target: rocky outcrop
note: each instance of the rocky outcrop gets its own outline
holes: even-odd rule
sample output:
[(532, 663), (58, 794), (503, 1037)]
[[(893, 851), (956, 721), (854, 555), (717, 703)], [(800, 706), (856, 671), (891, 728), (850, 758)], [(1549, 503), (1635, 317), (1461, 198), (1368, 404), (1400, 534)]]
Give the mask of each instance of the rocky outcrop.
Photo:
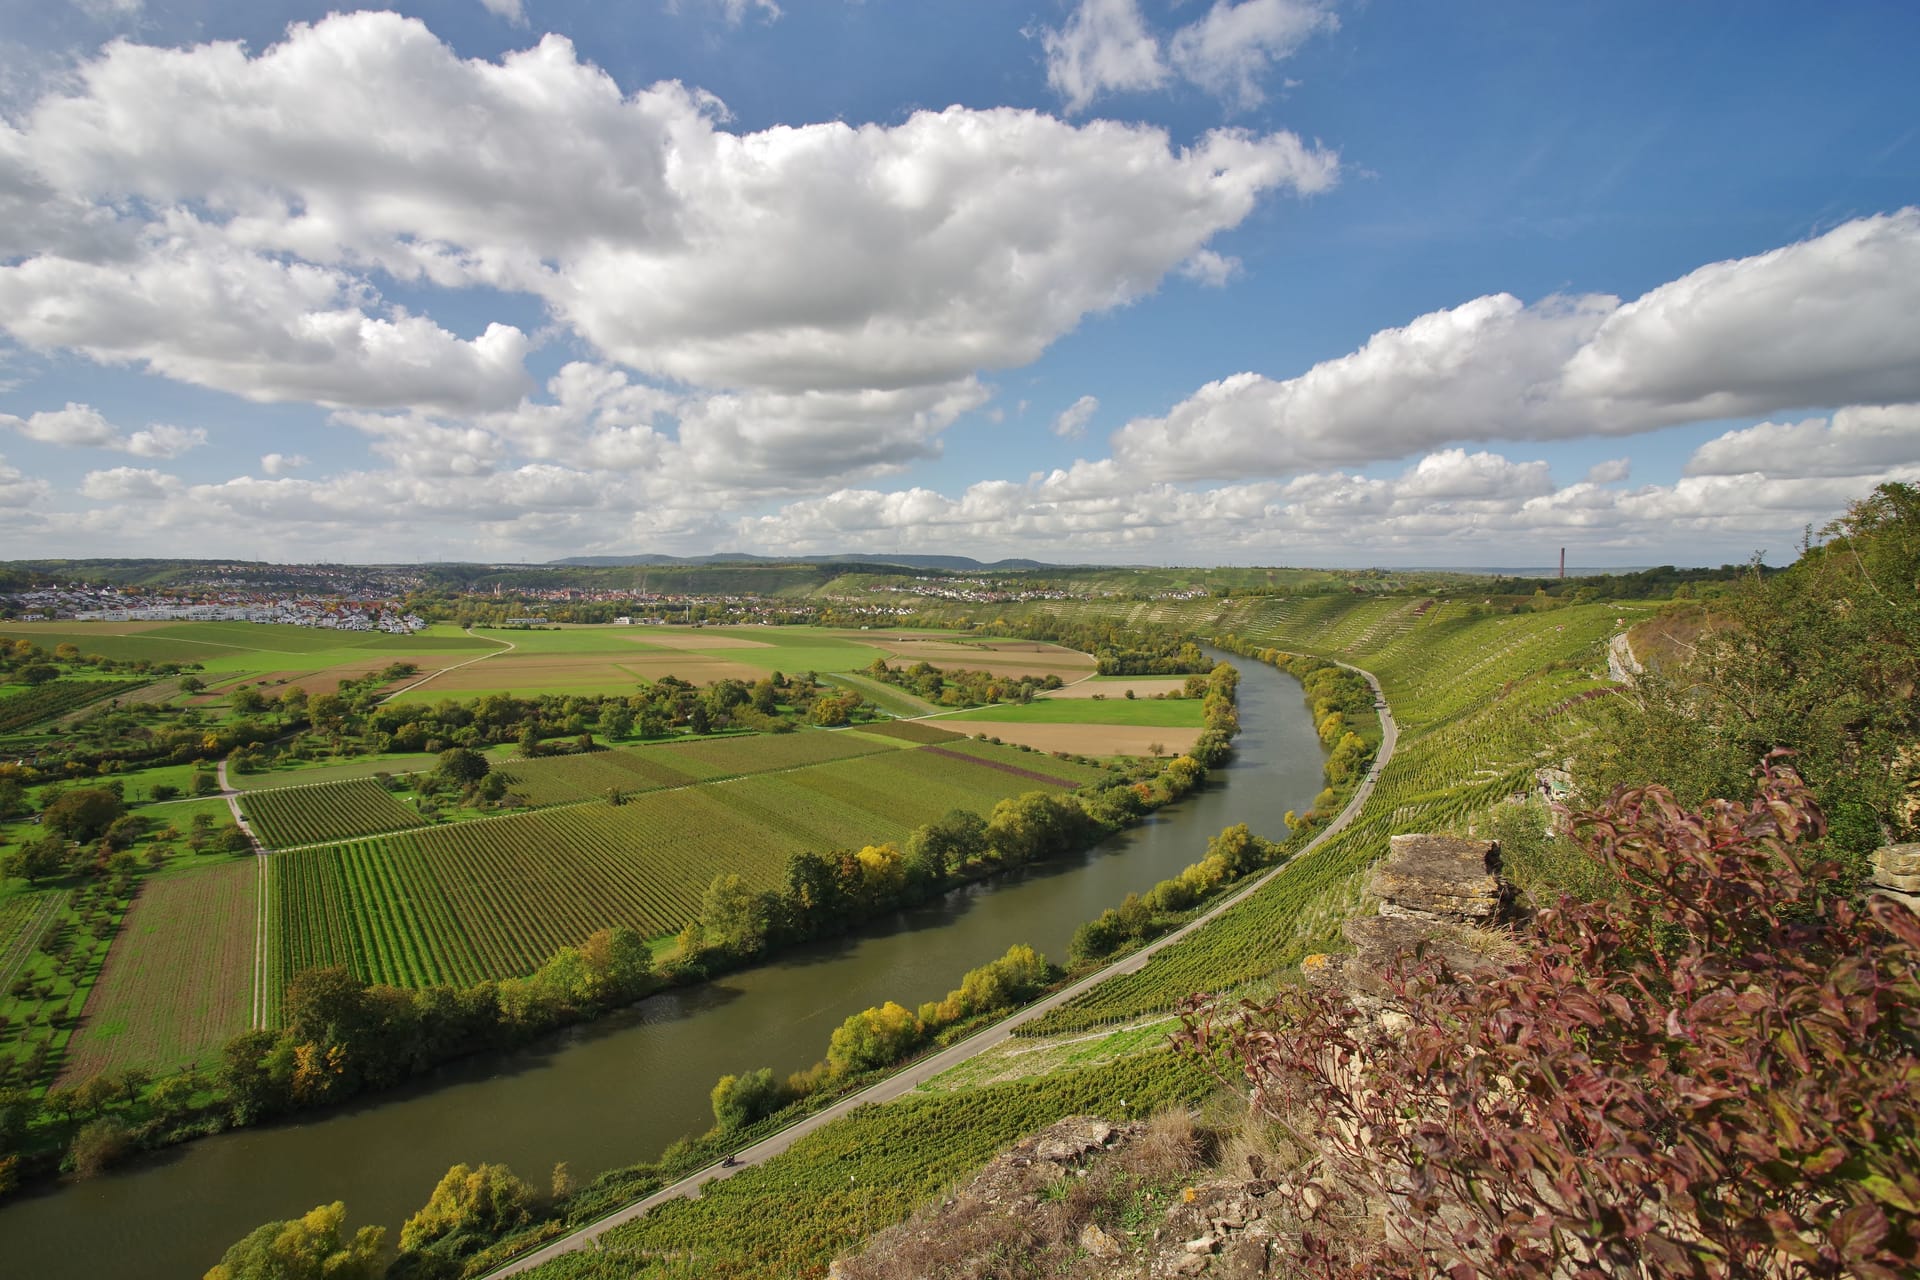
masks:
[(1120, 1126), (1093, 1116), (1074, 1116), (1058, 1121), (995, 1157), (965, 1186), (946, 1199), (870, 1239), (859, 1254), (832, 1262), (828, 1280), (901, 1280), (909, 1276), (936, 1275), (963, 1277), (992, 1274), (995, 1260), (1011, 1249), (1023, 1255), (1052, 1250), (1078, 1254), (1100, 1268), (1132, 1252), (1131, 1243), (1095, 1220), (1063, 1221), (1065, 1183), (1086, 1177), (1089, 1164), (1105, 1152), (1142, 1137), (1148, 1125), (1135, 1121)]
[[(1276, 1178), (1265, 1157), (1250, 1152), (1232, 1157), (1226, 1170), (1204, 1167), (1199, 1144), (1159, 1129), (1167, 1118), (1118, 1125), (1092, 1117), (1069, 1117), (995, 1158), (966, 1187), (869, 1240), (859, 1254), (833, 1263), (829, 1280), (976, 1280), (1009, 1274), (1008, 1259), (1020, 1259), (1019, 1273), (1078, 1280), (1165, 1279), (1200, 1276), (1239, 1280), (1293, 1277), (1299, 1270), (1302, 1207), (1318, 1208), (1315, 1191)], [(1420, 946), (1439, 953), (1463, 978), (1500, 964), (1517, 946), (1506, 926), (1516, 917), (1513, 887), (1503, 878), (1497, 842), (1425, 835), (1396, 836), (1369, 886), (1380, 911), (1345, 925), (1356, 952), (1348, 957), (1311, 956), (1301, 965), (1309, 980), (1345, 983), (1358, 1015), (1393, 1035), (1397, 1014), (1380, 976), (1395, 959)], [(1365, 1232), (1369, 1222), (1357, 1219), (1342, 1228)]]
[(1343, 966), (1324, 961), (1302, 966), (1309, 978), (1337, 978), (1364, 993), (1382, 989), (1381, 975), (1398, 960), (1420, 948), (1439, 955), (1455, 973), (1468, 974), (1496, 965), (1506, 945), (1501, 927), (1515, 919), (1515, 890), (1502, 876), (1498, 842), (1411, 833), (1391, 837), (1389, 856), (1375, 872), (1368, 891), (1381, 901), (1378, 914), (1347, 920), (1343, 931), (1355, 950)]
[(1900, 902), (1916, 911), (1920, 911), (1920, 843), (1905, 843), (1883, 846), (1872, 855), (1872, 880), (1871, 891)]
[(1090, 1117), (1073, 1117), (1051, 1126), (994, 1159), (972, 1181), (938, 1205), (871, 1239), (858, 1255), (833, 1262), (829, 1280), (916, 1280), (935, 1275), (951, 1280), (1007, 1275), (1009, 1258), (1021, 1259), (1019, 1274), (1062, 1276), (1074, 1280), (1205, 1276), (1244, 1280), (1290, 1275), (1291, 1242), (1298, 1232), (1278, 1182), (1263, 1175), (1257, 1156), (1246, 1161), (1253, 1178), (1226, 1177), (1197, 1168), (1197, 1151), (1170, 1165), (1165, 1135), (1140, 1122), (1117, 1125)]
[(1380, 915), (1433, 921), (1456, 920), (1468, 923), (1495, 923), (1510, 914), (1514, 895), (1512, 887), (1503, 879), (1498, 842), (1445, 836), (1409, 834), (1392, 836), (1388, 859), (1377, 869), (1369, 889), (1381, 902)]
[(1635, 655), (1629, 633), (1623, 630), (1610, 639), (1607, 650), (1608, 658), (1609, 678), (1619, 685), (1633, 685), (1635, 677), (1644, 673), (1645, 668)]

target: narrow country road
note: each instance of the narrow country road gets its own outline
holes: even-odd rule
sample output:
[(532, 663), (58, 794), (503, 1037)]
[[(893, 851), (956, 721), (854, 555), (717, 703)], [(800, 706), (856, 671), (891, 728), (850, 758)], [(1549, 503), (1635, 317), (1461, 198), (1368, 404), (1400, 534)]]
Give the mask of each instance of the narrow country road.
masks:
[(234, 823), (252, 840), (256, 855), (257, 876), (255, 918), (255, 939), (250, 1026), (256, 1030), (266, 1026), (268, 933), (269, 924), (268, 891), (270, 872), (267, 849), (252, 829), (238, 803), (238, 792), (229, 783), (227, 762), (223, 759), (217, 765), (217, 781), (220, 795), (227, 803)]
[(1339, 815), (1294, 857), (1252, 881), (1186, 925), (1126, 957), (1017, 1012), (960, 1043), (911, 1064), (883, 1080), (737, 1153), (735, 1167), (713, 1165), (524, 1255), (487, 1274), (484, 1280), (496, 1280), (532, 1269), (563, 1254), (591, 1246), (605, 1232), (645, 1215), (654, 1207), (669, 1200), (694, 1197), (704, 1185), (781, 1154), (800, 1139), (863, 1105), (896, 1099), (939, 1074), (1006, 1041), (1016, 1028), (1057, 1008), (1112, 977), (1139, 970), (1158, 952), (1183, 940), (1317, 850), (1360, 812), (1397, 747), (1398, 729), (1377, 679), (1369, 672), (1345, 663), (1338, 664), (1363, 676), (1372, 688), (1383, 731), (1381, 746), (1368, 773)]
[[(421, 678), (394, 691), (380, 700), (382, 704), (389, 702), (403, 694), (410, 692), (447, 673), (514, 650), (518, 647), (512, 641), (498, 640), (491, 637), (478, 637), (492, 643), (501, 644), (503, 648), (489, 651), (478, 656), (434, 671)], [(466, 633), (471, 634), (470, 627)]]

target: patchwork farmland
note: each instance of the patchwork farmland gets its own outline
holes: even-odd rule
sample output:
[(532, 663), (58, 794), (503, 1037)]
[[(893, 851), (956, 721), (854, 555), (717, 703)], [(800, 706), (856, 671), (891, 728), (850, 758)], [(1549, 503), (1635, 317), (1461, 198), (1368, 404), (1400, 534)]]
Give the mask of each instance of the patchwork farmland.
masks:
[[(960, 742), (957, 751), (879, 734), (815, 733), (732, 739), (509, 763), (503, 769), (553, 807), (503, 817), (394, 833), (274, 855), (269, 989), (309, 966), (344, 965), (368, 980), (404, 986), (471, 982), (529, 972), (557, 950), (607, 926), (627, 925), (654, 936), (675, 931), (697, 913), (702, 894), (716, 873), (734, 871), (757, 889), (779, 885), (790, 856), (893, 840), (957, 807), (985, 812), (1001, 799), (1039, 788), (1067, 788), (1105, 776), (1096, 768), (984, 743)], [(617, 774), (630, 794), (617, 806), (599, 797)], [(673, 766), (679, 779), (635, 771), (635, 765)]]

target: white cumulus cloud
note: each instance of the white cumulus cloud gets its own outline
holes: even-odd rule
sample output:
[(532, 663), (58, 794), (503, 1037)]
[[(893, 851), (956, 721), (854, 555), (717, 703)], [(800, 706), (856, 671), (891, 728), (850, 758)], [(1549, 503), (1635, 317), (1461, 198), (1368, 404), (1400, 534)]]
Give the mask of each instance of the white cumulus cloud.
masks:
[(25, 419), (12, 415), (0, 414), (0, 424), (38, 442), (67, 447), (109, 447), (121, 442), (121, 432), (89, 405), (68, 402), (61, 410), (35, 412)]
[(1115, 455), (1139, 470), (1178, 479), (1289, 474), (1303, 469), (1390, 460), (1456, 442), (1631, 434), (1687, 421), (1865, 400), (1920, 401), (1920, 293), (1920, 209), (1850, 221), (1818, 238), (1752, 257), (1710, 265), (1625, 304), (1610, 296), (1551, 297), (1528, 306), (1510, 294), (1489, 295), (1375, 334), (1358, 350), (1282, 380), (1247, 371), (1206, 384), (1163, 416), (1131, 421), (1114, 436)]
[(1870, 476), (1884, 469), (1920, 463), (1920, 405), (1844, 407), (1829, 418), (1813, 418), (1794, 423), (1767, 422), (1727, 432), (1697, 448), (1685, 467), (1688, 476), (1731, 476), (1788, 469), (1805, 476)]
[(517, 26), (526, 26), (528, 21), (522, 0), (479, 0), (483, 7), (495, 15)]
[(280, 42), (254, 54), (233, 41), (167, 49), (115, 41), (0, 132), (0, 329), (35, 349), (72, 351), (259, 400), (305, 400), (340, 409), (471, 415), (509, 410), (527, 396), (528, 335), (503, 321), (459, 331), (382, 298), (387, 277), (430, 291), (483, 287), (531, 296), (598, 357), (652, 377), (728, 393), (824, 394), (950, 388), (986, 370), (1027, 364), (1086, 317), (1149, 295), (1175, 269), (1214, 279), (1230, 268), (1206, 247), (1274, 192), (1320, 192), (1338, 181), (1338, 157), (1289, 133), (1211, 132), (1180, 148), (1161, 129), (1096, 121), (1078, 127), (1036, 111), (951, 108), (888, 125), (823, 123), (732, 133), (717, 99), (673, 81), (628, 92), (557, 34), (494, 61), (462, 58), (415, 18), (356, 12), (293, 25)]
[(90, 471), (83, 479), (80, 489), (82, 495), (97, 502), (120, 503), (148, 503), (157, 502), (179, 493), (184, 489), (183, 483), (173, 475), (146, 468), (120, 467), (114, 469)]
[(1755, 256), (1706, 265), (1621, 307), (1567, 364), (1564, 392), (1619, 412), (1665, 420), (1706, 419), (1767, 412), (1783, 407), (1920, 399), (1920, 278), (1920, 207), (1855, 220), (1817, 237)]
[(126, 435), (90, 405), (68, 402), (61, 410), (35, 412), (25, 419), (0, 413), (0, 427), (9, 428), (35, 441), (65, 447), (105, 448), (150, 458), (169, 459), (207, 443), (206, 429), (156, 424)]
[(1292, 55), (1311, 35), (1338, 28), (1337, 18), (1322, 5), (1291, 0), (1243, 0), (1239, 4), (1216, 0), (1204, 18), (1177, 31), (1169, 42), (1169, 59), (1184, 77), (1212, 93), (1241, 107), (1253, 107), (1265, 98), (1262, 81), (1273, 63)]
[(140, 457), (159, 459), (171, 459), (207, 443), (207, 431), (203, 428), (185, 428), (163, 424), (156, 424), (148, 428), (134, 432), (128, 437), (125, 447), (127, 452)]
[(1150, 29), (1135, 0), (1081, 0), (1063, 26), (1039, 30), (1050, 85), (1063, 100), (1070, 115), (1086, 111), (1098, 97), (1115, 92), (1137, 92), (1163, 88), (1178, 76), (1238, 108), (1251, 108), (1265, 99), (1262, 82), (1274, 63), (1291, 56), (1312, 34), (1337, 29), (1338, 21), (1325, 5), (1307, 0), (1217, 0), (1202, 18), (1173, 30), (1165, 39)]

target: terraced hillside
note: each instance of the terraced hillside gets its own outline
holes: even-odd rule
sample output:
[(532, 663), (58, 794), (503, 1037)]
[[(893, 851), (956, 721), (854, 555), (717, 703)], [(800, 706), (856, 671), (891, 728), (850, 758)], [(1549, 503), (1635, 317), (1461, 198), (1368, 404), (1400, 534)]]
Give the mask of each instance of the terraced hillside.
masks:
[(1072, 1006), (1025, 1029), (1029, 1036), (1110, 1025), (1167, 1009), (1195, 991), (1218, 991), (1272, 976), (1311, 953), (1339, 946), (1339, 923), (1357, 907), (1366, 869), (1386, 852), (1389, 835), (1402, 832), (1462, 830), (1489, 807), (1533, 786), (1536, 769), (1559, 762), (1569, 737), (1580, 733), (1594, 696), (1607, 690), (1604, 642), (1622, 625), (1623, 605), (1589, 605), (1536, 614), (1489, 614), (1464, 601), (1420, 606), (1396, 599), (1254, 600), (1228, 606), (1147, 605), (1128, 612), (1128, 620), (1186, 627), (1242, 644), (1317, 654), (1364, 667), (1378, 676), (1402, 730), (1399, 747), (1360, 818), (1319, 850), (1187, 943), (1157, 956), (1140, 971), (1111, 981)]

